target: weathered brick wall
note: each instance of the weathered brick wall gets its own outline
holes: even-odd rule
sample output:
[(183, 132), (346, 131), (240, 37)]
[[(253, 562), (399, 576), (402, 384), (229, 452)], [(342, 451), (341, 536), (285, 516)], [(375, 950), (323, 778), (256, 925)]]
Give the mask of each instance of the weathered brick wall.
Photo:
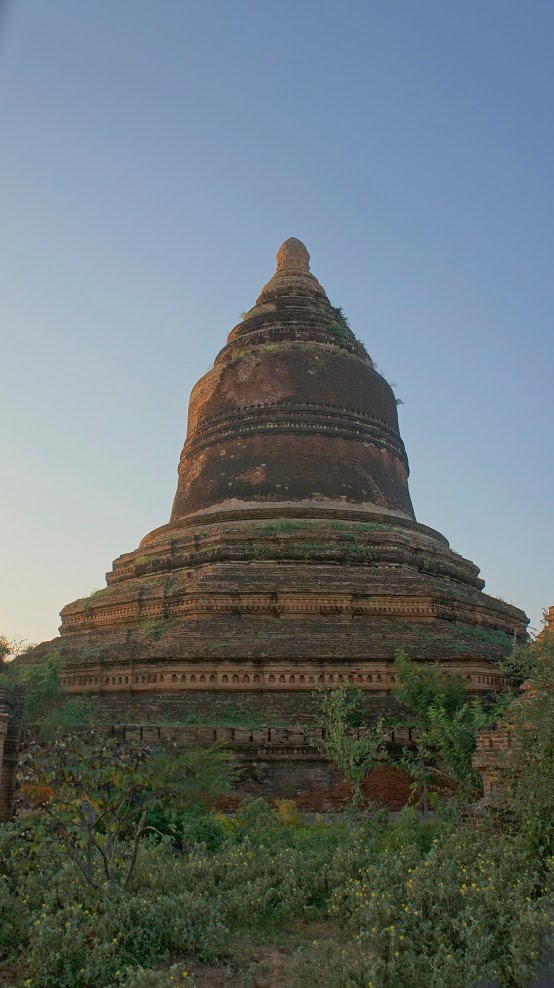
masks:
[[(243, 771), (235, 789), (219, 800), (219, 808), (223, 810), (235, 810), (244, 796), (260, 797), (270, 801), (281, 799), (293, 799), (300, 811), (322, 813), (343, 810), (350, 794), (349, 788), (337, 768), (319, 756), (311, 758), (293, 757), (282, 759), (271, 756), (267, 758), (242, 758), (238, 757)], [(404, 772), (391, 766), (379, 765), (371, 774), (362, 787), (364, 793), (391, 811), (399, 811), (409, 800), (411, 782)]]
[[(317, 720), (319, 699), (316, 692), (287, 690), (256, 692), (245, 690), (230, 691), (200, 690), (184, 692), (149, 691), (142, 694), (130, 691), (110, 692), (91, 694), (104, 718), (113, 723), (119, 721), (124, 722), (132, 716), (133, 723), (147, 720), (152, 723), (161, 722), (167, 718), (184, 719), (198, 715), (204, 720), (209, 719), (215, 724), (235, 713), (246, 720), (250, 717), (271, 724), (293, 725), (313, 722)], [(362, 699), (370, 716), (376, 719), (387, 712), (399, 709), (392, 696), (365, 694)]]
[(18, 754), (23, 732), (24, 722), (24, 693), (20, 691), (8, 691), (0, 688), (0, 823), (9, 820), (13, 814)]

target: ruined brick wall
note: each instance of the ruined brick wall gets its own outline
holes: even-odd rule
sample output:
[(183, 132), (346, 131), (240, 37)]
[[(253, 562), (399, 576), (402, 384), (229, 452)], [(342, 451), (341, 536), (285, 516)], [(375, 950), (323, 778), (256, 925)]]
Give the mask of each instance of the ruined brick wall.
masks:
[[(350, 790), (337, 768), (319, 755), (304, 758), (300, 755), (280, 757), (273, 753), (268, 757), (238, 757), (242, 770), (239, 780), (234, 790), (220, 798), (218, 805), (221, 810), (234, 810), (245, 796), (259, 797), (272, 801), (279, 799), (293, 799), (301, 812), (338, 812), (344, 809), (350, 795)], [(375, 800), (390, 811), (399, 811), (409, 801), (411, 781), (401, 770), (383, 764), (378, 766), (370, 775), (362, 787), (365, 795)]]
[(4, 822), (10, 819), (13, 814), (18, 754), (23, 732), (24, 722), (24, 692), (15, 690), (11, 692), (0, 688), (0, 822)]
[(478, 731), (476, 742), (476, 749), (472, 759), (473, 766), (479, 773), (482, 779), (484, 800), (492, 800), (500, 788), (502, 776), (502, 752), (506, 751), (510, 746), (514, 728), (510, 725), (505, 725), (489, 730)]

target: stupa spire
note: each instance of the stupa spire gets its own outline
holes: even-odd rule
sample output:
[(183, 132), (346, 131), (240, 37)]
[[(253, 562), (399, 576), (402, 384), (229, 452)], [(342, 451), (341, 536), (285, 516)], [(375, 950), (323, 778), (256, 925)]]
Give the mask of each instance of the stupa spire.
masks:
[(328, 301), (326, 294), (319, 282), (310, 271), (310, 255), (305, 245), (297, 237), (292, 237), (283, 242), (276, 255), (277, 265), (275, 274), (264, 287), (256, 303), (267, 301), (275, 296), (300, 295), (320, 298)]
[(298, 272), (310, 273), (310, 255), (304, 244), (298, 238), (292, 237), (286, 240), (281, 246), (276, 254), (277, 266), (277, 271), (285, 273)]

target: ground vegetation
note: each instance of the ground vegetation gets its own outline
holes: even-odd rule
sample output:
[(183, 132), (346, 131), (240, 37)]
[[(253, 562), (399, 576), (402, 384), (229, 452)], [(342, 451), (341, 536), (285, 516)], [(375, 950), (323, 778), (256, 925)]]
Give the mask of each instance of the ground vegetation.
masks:
[[(213, 802), (228, 783), (228, 768), (218, 750), (181, 756), (157, 749), (123, 748), (94, 735), (61, 737), (32, 747), (23, 761), (20, 792), (21, 812), (14, 822), (0, 826), (0, 984), (44, 988), (160, 988), (167, 985), (292, 988), (468, 988), (486, 984), (515, 988), (529, 985), (553, 929), (553, 811), (550, 781), (554, 773), (554, 648), (544, 640), (526, 657), (527, 689), (500, 717), (510, 731), (510, 753), (495, 804), (477, 814), (468, 812), (476, 799), (470, 759), (477, 729), (490, 710), (477, 713), (453, 681), (434, 672), (422, 680), (405, 657), (398, 658), (399, 692), (414, 729), (426, 735), (424, 757), (451, 781), (441, 789), (430, 774), (428, 791), (435, 790), (434, 813), (423, 814), (417, 800), (394, 820), (355, 803), (338, 816), (303, 818), (289, 800), (270, 807), (265, 801), (246, 799), (232, 817), (217, 812)], [(328, 701), (327, 720), (337, 726), (339, 755), (360, 729), (357, 699), (343, 690)], [(365, 765), (370, 767), (376, 752), (370, 751)]]

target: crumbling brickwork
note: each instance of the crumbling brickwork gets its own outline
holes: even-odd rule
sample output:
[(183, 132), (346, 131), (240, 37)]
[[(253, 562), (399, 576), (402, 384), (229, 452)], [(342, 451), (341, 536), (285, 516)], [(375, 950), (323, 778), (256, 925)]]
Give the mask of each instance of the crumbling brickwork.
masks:
[(514, 728), (508, 724), (489, 730), (477, 732), (476, 749), (472, 759), (474, 768), (479, 772), (483, 785), (483, 795), (485, 800), (490, 801), (494, 798), (499, 788), (502, 774), (502, 753), (509, 749)]
[(23, 733), (24, 721), (24, 693), (18, 690), (10, 691), (0, 688), (0, 822), (5, 822), (12, 817), (14, 809), (16, 778), (18, 755)]

